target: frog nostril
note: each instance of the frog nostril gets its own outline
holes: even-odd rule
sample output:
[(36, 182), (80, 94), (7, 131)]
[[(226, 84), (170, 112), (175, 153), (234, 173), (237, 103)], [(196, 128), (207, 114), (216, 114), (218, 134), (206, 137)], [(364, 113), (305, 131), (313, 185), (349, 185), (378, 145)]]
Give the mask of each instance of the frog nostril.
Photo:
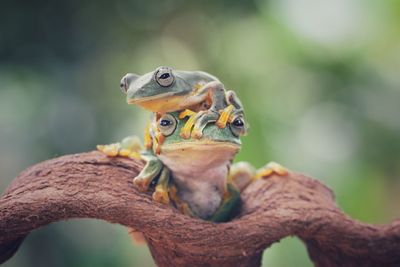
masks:
[(126, 80), (126, 76), (125, 76), (121, 79), (120, 84), (120, 88), (123, 93), (126, 93), (127, 91), (127, 86), (128, 88)]
[(130, 84), (138, 78), (138, 75), (130, 73), (128, 73), (121, 79), (120, 84), (120, 90), (121, 88), (122, 92), (127, 93), (127, 92), (129, 88)]

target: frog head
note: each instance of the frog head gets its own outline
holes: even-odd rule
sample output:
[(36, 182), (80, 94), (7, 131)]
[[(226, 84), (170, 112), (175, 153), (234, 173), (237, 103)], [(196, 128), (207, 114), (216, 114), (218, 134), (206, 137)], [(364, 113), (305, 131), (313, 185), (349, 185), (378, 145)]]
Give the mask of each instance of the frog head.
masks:
[(154, 141), (154, 146), (159, 146), (158, 149), (153, 147), (155, 151), (159, 151), (158, 156), (161, 160), (167, 166), (174, 172), (201, 172), (204, 170), (217, 169), (221, 166), (228, 166), (236, 154), (240, 150), (241, 144), (240, 138), (246, 131), (246, 126), (243, 113), (235, 114), (229, 124), (224, 128), (217, 127), (215, 123), (211, 123), (206, 126), (203, 131), (203, 136), (199, 139), (192, 138), (186, 139), (181, 137), (180, 132), (188, 119), (179, 119), (179, 112), (172, 112), (163, 114), (156, 117), (152, 126), (152, 136), (162, 136), (162, 141), (158, 140)]
[(141, 75), (129, 73), (122, 78), (120, 85), (121, 90), (127, 94), (127, 102), (130, 104), (135, 104), (153, 112), (166, 112), (175, 111), (184, 98), (191, 94), (195, 93), (199, 89), (205, 84), (211, 81), (218, 81), (217, 78), (207, 73), (200, 71), (184, 71), (174, 70), (169, 67), (161, 66), (154, 71)]

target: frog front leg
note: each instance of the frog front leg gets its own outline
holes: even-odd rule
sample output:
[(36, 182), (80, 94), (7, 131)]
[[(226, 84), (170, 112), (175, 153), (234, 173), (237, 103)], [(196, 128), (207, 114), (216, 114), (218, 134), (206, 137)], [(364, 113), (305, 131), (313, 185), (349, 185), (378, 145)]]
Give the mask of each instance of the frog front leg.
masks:
[(141, 191), (146, 191), (148, 190), (150, 185), (158, 176), (162, 171), (164, 167), (164, 166), (160, 159), (155, 156), (151, 150), (146, 150), (141, 153), (141, 158), (146, 162), (145, 165), (141, 171), (133, 180), (134, 185)]
[(155, 186), (155, 190), (152, 196), (155, 201), (166, 204), (170, 202), (169, 194), (170, 188), (170, 181), (171, 173), (167, 167), (163, 164), (159, 158), (155, 156), (151, 150), (147, 150), (142, 152), (142, 158), (146, 163), (142, 170), (133, 180), (134, 185), (141, 191), (147, 191), (151, 183), (157, 179)]

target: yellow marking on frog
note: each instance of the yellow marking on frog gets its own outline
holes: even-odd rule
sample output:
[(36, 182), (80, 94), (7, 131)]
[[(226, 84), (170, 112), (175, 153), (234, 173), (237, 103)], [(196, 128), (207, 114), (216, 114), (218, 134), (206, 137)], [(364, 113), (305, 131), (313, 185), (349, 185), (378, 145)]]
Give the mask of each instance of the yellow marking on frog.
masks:
[(289, 172), (286, 168), (275, 162), (271, 162), (259, 170), (257, 172), (255, 176), (255, 180), (263, 178), (266, 178), (273, 175), (273, 174), (277, 174), (279, 176), (284, 176), (288, 175)]
[(115, 144), (103, 145), (97, 145), (97, 150), (98, 150), (103, 153), (110, 157), (114, 157), (118, 156), (120, 148), (120, 143), (113, 143)]
[(158, 132), (160, 131), (156, 132), (156, 137), (159, 145), (162, 145), (163, 144), (165, 140), (165, 136), (160, 132)]
[(144, 137), (144, 147), (147, 149), (151, 149), (152, 147), (152, 138), (150, 134), (150, 122), (148, 122), (145, 128)]
[(183, 110), (185, 111), (180, 112), (179, 117), (178, 115), (179, 119), (182, 119), (188, 116), (193, 116), (191, 115), (197, 114), (193, 111), (188, 109)]
[(179, 114), (179, 119), (182, 119), (188, 116), (190, 117), (182, 128), (180, 132), (180, 136), (185, 139), (189, 139), (191, 134), (191, 131), (195, 123), (195, 121), (197, 113), (192, 111), (188, 109), (185, 110)]
[(231, 115), (230, 114), (228, 121), (230, 123), (232, 123), (234, 120), (235, 116)]
[(139, 153), (135, 151), (131, 152), (128, 156), (129, 158), (134, 159), (142, 159), (140, 153)]
[(130, 157), (128, 156), (132, 153), (131, 152), (129, 149), (120, 149), (119, 153), (118, 154), (119, 156), (126, 157)]
[(223, 110), (222, 111), (220, 116), (217, 122), (216, 123), (217, 127), (221, 128), (225, 128), (227, 123), (234, 108), (234, 106), (233, 105), (229, 105)]
[(164, 142), (165, 141), (165, 137), (161, 132), (157, 131), (155, 134), (155, 138), (154, 142), (155, 146), (155, 152), (158, 156), (161, 152), (161, 146)]

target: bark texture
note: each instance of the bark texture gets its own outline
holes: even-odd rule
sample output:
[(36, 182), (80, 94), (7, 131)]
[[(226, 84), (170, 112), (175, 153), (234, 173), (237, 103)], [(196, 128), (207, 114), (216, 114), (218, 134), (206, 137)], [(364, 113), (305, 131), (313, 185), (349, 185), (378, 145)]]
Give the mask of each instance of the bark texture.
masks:
[(154, 259), (158, 266), (260, 266), (262, 251), (285, 236), (297, 236), (303, 240), (307, 247), (310, 256), (316, 266), (400, 266), (400, 220), (387, 225), (377, 226), (358, 222), (348, 217), (336, 206), (332, 191), (316, 180), (293, 172), (287, 177), (274, 176), (251, 184), (242, 194), (243, 205), (239, 214), (232, 222), (216, 224), (185, 216), (168, 206), (154, 202), (150, 193), (139, 192), (133, 187), (132, 180), (143, 166), (142, 162), (121, 158), (109, 158), (97, 152), (90, 152), (52, 159), (28, 168), (15, 179), (0, 199), (0, 261), (4, 262), (11, 257), (25, 237), (33, 230), (53, 222), (75, 218), (95, 218), (128, 226), (143, 232), (147, 240)]

